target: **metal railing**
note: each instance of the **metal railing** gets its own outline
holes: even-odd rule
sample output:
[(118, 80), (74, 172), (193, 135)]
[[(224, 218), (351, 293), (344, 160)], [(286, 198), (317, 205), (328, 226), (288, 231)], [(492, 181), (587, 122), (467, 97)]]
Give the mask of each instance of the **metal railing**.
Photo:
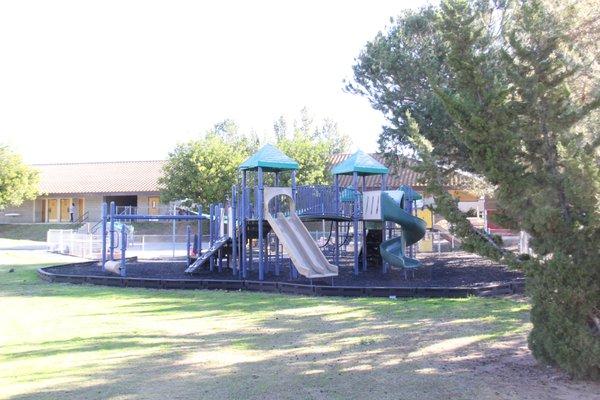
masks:
[(298, 186), (296, 194), (296, 211), (299, 216), (310, 217), (333, 217), (352, 218), (354, 212), (358, 212), (360, 218), (360, 206), (362, 202), (360, 197), (360, 193), (356, 193), (359, 197), (357, 200), (358, 206), (354, 210), (354, 203), (350, 202), (343, 202), (341, 198), (341, 194), (340, 190), (336, 190), (335, 187), (322, 185), (312, 185), (308, 186)]
[(116, 206), (115, 209), (117, 215), (148, 215), (152, 214), (163, 215), (174, 215), (174, 208), (172, 205), (162, 204), (156, 207), (142, 206)]
[[(352, 218), (355, 212), (361, 217), (362, 213), (362, 194), (344, 188), (340, 188), (336, 191), (335, 187), (324, 185), (308, 185), (296, 187), (296, 213), (302, 217), (319, 217)], [(258, 187), (248, 188), (238, 198), (237, 213), (239, 219), (243, 215), (250, 219), (256, 219), (258, 215), (256, 207), (256, 200), (258, 197)], [(358, 196), (356, 210), (353, 202), (347, 200), (348, 195)], [(245, 196), (245, 210), (241, 208), (242, 200), (242, 196)]]

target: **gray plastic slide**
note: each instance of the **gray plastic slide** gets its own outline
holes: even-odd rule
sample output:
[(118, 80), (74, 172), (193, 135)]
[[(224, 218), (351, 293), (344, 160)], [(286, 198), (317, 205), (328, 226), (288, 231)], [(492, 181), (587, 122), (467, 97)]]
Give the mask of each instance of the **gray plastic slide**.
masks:
[(266, 217), (276, 235), (282, 243), (285, 249), (299, 273), (308, 278), (318, 278), (329, 277), (338, 275), (338, 267), (328, 262), (326, 258), (323, 254), (298, 216), (293, 212), (287, 217), (280, 213), (278, 213), (276, 218), (267, 212)]

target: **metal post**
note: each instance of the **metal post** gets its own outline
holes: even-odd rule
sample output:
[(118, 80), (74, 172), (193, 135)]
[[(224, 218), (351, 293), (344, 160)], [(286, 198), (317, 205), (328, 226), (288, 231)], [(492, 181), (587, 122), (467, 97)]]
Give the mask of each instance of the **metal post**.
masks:
[[(367, 242), (366, 238), (367, 234), (366, 223), (363, 217), (362, 220), (362, 252), (363, 254), (362, 259), (363, 267), (363, 271), (367, 271)], [(364, 193), (366, 190), (366, 177), (364, 174), (362, 177), (362, 191), (364, 197)]]
[[(210, 217), (209, 230), (209, 251), (212, 251), (212, 249), (214, 242), (214, 209), (215, 207), (212, 203), (210, 206), (209, 219)], [(214, 268), (214, 256), (211, 256), (209, 262), (210, 267), (210, 271), (213, 272)]]
[[(279, 239), (276, 234), (275, 237), (275, 249), (276, 247), (275, 256), (275, 276), (279, 276), (280, 274), (280, 254), (279, 243)], [(274, 183), (276, 187), (280, 187), (279, 186), (280, 179), (279, 172), (275, 172), (275, 181)], [(276, 205), (276, 207), (275, 211), (277, 217), (277, 214), (280, 210), (279, 206), (279, 202), (277, 200)]]
[[(223, 221), (222, 222), (221, 213), (223, 208), (221, 204), (220, 203), (217, 207), (218, 211), (215, 212), (217, 217), (216, 224), (216, 228), (215, 239), (220, 239), (221, 237), (221, 225)], [(223, 263), (222, 250), (223, 249), (219, 249), (217, 253), (218, 258), (217, 262), (218, 268), (218, 272), (222, 272)]]
[(232, 188), (232, 199), (231, 204), (232, 210), (231, 212), (232, 220), (227, 222), (232, 226), (231, 232), (232, 232), (231, 244), (232, 242), (232, 256), (231, 254), (232, 262), (232, 270), (234, 277), (238, 272), (237, 265), (237, 242), (238, 244), (236, 215), (237, 207), (237, 197), (236, 188), (234, 185)]
[(120, 276), (126, 276), (126, 256), (127, 236), (126, 225), (122, 223), (121, 228), (121, 250), (120, 271)]
[(242, 277), (245, 278), (247, 277), (247, 261), (246, 257), (247, 235), (247, 229), (246, 210), (247, 206), (246, 191), (246, 170), (242, 171), (241, 206), (241, 211), (240, 213), (242, 226), (241, 239), (241, 263)]
[(115, 232), (115, 220), (114, 216), (115, 216), (116, 207), (114, 201), (110, 203), (110, 256), (110, 260), (114, 262), (114, 248), (116, 247), (114, 242), (115, 240), (114, 236)]
[[(388, 223), (382, 217), (382, 243), (386, 241), (387, 239), (386, 235), (386, 231)], [(387, 174), (382, 174), (381, 181), (381, 189), (382, 193), (387, 190)], [(382, 258), (382, 272), (385, 273), (388, 271), (388, 264)], [(381, 210), (381, 205), (380, 208)]]
[[(292, 198), (295, 206), (296, 200), (297, 189), (296, 178), (296, 171), (292, 169), (291, 176), (292, 194)], [(291, 267), (293, 279), (297, 279), (298, 277), (298, 272), (292, 262), (292, 269)]]
[(359, 270), (358, 266), (359, 260), (358, 234), (359, 218), (359, 210), (358, 181), (358, 177), (357, 172), (353, 172), (352, 187), (353, 185), (354, 195), (353, 219), (353, 223), (354, 255), (354, 265), (353, 267), (355, 276), (359, 274)]
[(102, 246), (101, 263), (101, 267), (103, 271), (105, 266), (106, 260), (106, 254), (107, 224), (107, 204), (103, 202), (102, 207), (101, 213), (102, 221), (102, 241), (101, 248)]
[[(334, 185), (335, 207), (336, 215), (341, 215), (340, 205), (339, 176), (336, 174), (334, 177)], [(334, 222), (335, 226), (335, 238), (334, 259), (334, 264), (339, 266), (339, 221), (337, 220)]]
[(191, 242), (191, 226), (189, 225), (187, 225), (187, 236), (186, 247), (187, 265), (189, 266), (191, 262), (190, 250)]
[(294, 170), (292, 170), (291, 175), (291, 180), (292, 198), (295, 205), (296, 202), (296, 194), (297, 190), (296, 179), (296, 171)]
[(196, 255), (196, 257), (200, 257), (202, 253), (202, 206), (198, 206), (198, 251)]
[[(173, 219), (172, 224), (172, 257), (175, 258), (175, 251), (176, 243), (175, 239), (176, 231), (176, 221), (177, 220)], [(176, 215), (176, 207), (177, 206), (173, 205), (173, 209), (172, 214), (173, 216)]]
[(258, 199), (255, 200), (258, 213), (258, 252), (259, 276), (259, 280), (264, 280), (265, 259), (264, 248), (263, 215), (263, 205), (264, 190), (263, 181), (263, 172), (262, 167), (258, 167)]

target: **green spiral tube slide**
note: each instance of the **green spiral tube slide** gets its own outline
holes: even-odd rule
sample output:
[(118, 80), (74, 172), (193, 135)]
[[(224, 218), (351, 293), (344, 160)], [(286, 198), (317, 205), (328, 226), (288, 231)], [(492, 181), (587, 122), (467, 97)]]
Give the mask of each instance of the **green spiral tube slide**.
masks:
[(418, 260), (405, 256), (405, 248), (416, 243), (424, 237), (426, 230), (426, 222), (420, 218), (416, 217), (405, 211), (403, 206), (404, 192), (400, 190), (394, 191), (384, 191), (381, 195), (381, 206), (382, 220), (389, 221), (399, 224), (402, 230), (402, 236), (394, 237), (383, 242), (380, 246), (380, 254), (384, 261), (395, 267), (402, 268), (416, 268), (421, 265)]

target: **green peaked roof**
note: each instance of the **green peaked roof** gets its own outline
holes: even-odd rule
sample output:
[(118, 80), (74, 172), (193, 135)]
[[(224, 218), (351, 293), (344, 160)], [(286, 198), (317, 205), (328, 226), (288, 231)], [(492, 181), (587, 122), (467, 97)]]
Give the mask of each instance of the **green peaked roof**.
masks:
[(369, 155), (360, 150), (359, 150), (342, 162), (333, 167), (332, 170), (333, 175), (347, 175), (356, 172), (360, 175), (370, 175), (387, 174), (389, 169)]
[(270, 144), (266, 144), (255, 153), (243, 162), (239, 167), (240, 170), (254, 170), (261, 166), (264, 170), (271, 171), (296, 170), (299, 168), (299, 164), (294, 160), (282, 152), (276, 147)]

